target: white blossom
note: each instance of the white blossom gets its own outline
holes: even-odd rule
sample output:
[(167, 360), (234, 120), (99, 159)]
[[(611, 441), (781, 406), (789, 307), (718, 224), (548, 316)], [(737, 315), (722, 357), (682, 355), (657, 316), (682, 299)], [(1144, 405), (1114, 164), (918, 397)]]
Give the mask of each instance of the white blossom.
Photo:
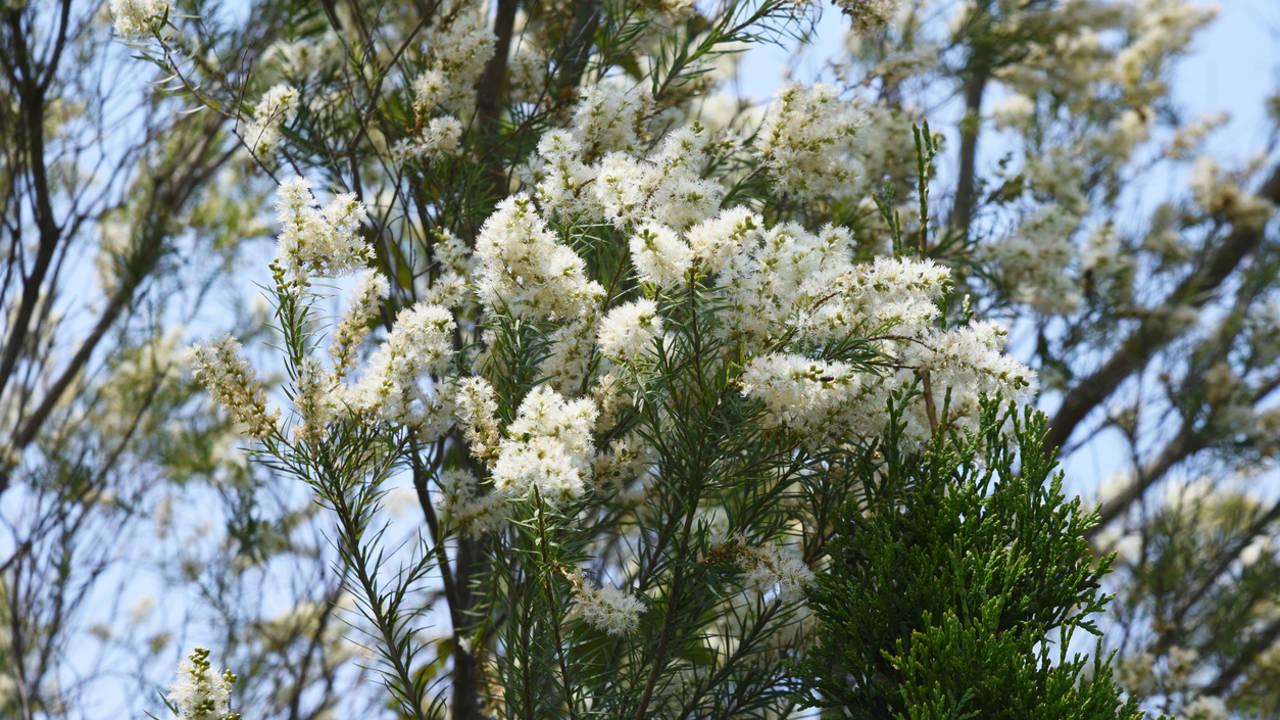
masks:
[(499, 529), (506, 524), (510, 516), (510, 498), (504, 493), (484, 488), (479, 479), (469, 471), (461, 469), (442, 470), (440, 484), (443, 489), (446, 520), (450, 527), (466, 537), (476, 538)]
[(369, 332), (369, 326), (380, 310), (382, 302), (389, 290), (388, 281), (381, 273), (373, 269), (365, 269), (361, 273), (349, 301), (348, 308), (332, 335), (330, 352), (333, 362), (335, 375), (340, 378), (344, 376), (355, 366), (358, 350)]
[(268, 408), (266, 395), (253, 370), (241, 355), (241, 344), (230, 336), (211, 343), (192, 346), (189, 359), (194, 379), (206, 388), (209, 392), (230, 414), (248, 436), (257, 439), (264, 439), (270, 436), (276, 429), (280, 411)]
[(110, 9), (116, 30), (123, 37), (129, 39), (139, 39), (149, 34), (155, 21), (169, 12), (171, 7), (170, 0), (111, 0)]
[(277, 242), (277, 256), (296, 277), (305, 277), (310, 272), (329, 277), (340, 276), (365, 267), (371, 256), (369, 247), (358, 232), (367, 217), (365, 207), (350, 193), (339, 194), (323, 208), (319, 208), (306, 179), (296, 176), (283, 182), (278, 190), (276, 205), (277, 219), (281, 226)]
[(560, 243), (524, 194), (506, 198), (483, 224), (476, 242), (476, 255), (479, 261), (476, 283), (478, 297), (484, 306), (492, 310), (502, 309), (516, 317), (530, 319), (552, 319), (582, 316), (596, 306), (603, 297), (603, 288), (597, 283), (587, 279), (584, 261), (569, 247)]
[(500, 435), (497, 416), (498, 408), (495, 392), (491, 384), (482, 377), (474, 376), (458, 380), (455, 396), (455, 412), (472, 456), (485, 462), (496, 454)]
[(586, 489), (586, 478), (594, 451), (591, 431), (597, 412), (591, 399), (567, 400), (547, 386), (539, 386), (530, 391), (517, 410), (517, 418), (506, 430), (505, 437), (499, 444), (497, 460), (491, 474), (496, 488), (517, 495), (525, 495), (536, 489), (546, 500), (577, 497)]
[(280, 83), (270, 88), (259, 100), (252, 113), (252, 120), (247, 126), (245, 133), (245, 141), (252, 152), (259, 154), (269, 154), (280, 140), (280, 128), (292, 120), (298, 104), (299, 95), (296, 89), (284, 83)]
[(693, 251), (674, 231), (667, 227), (656, 223), (647, 223), (639, 228), (629, 241), (629, 247), (632, 261), (642, 282), (649, 283), (658, 287), (672, 287), (681, 283), (692, 265)]
[(856, 153), (856, 135), (862, 121), (853, 103), (840, 100), (836, 88), (826, 84), (806, 86), (792, 84), (781, 90), (757, 136), (756, 145), (763, 165), (783, 190), (807, 199), (829, 195), (850, 196), (863, 171)]
[(587, 587), (579, 578), (574, 578), (578, 580), (573, 599), (573, 603), (568, 614), (569, 619), (577, 619), (609, 635), (622, 636), (635, 631), (638, 627), (640, 615), (644, 609), (644, 603), (638, 598), (614, 586), (604, 586), (600, 588)]
[(180, 664), (177, 677), (170, 688), (167, 699), (177, 709), (181, 720), (223, 720), (231, 716), (230, 705), (230, 691), (236, 678), (228, 669), (220, 674), (214, 671), (209, 661), (209, 651), (203, 648), (195, 648), (190, 655)]
[(430, 417), (433, 407), (422, 385), (430, 375), (442, 373), (452, 354), (452, 336), (455, 326), (451, 313), (446, 309), (426, 303), (418, 303), (399, 312), (390, 335), (373, 354), (365, 373), (349, 391), (349, 404), (358, 411), (372, 413), (386, 421), (414, 425), (438, 418)]
[(760, 593), (776, 592), (782, 601), (793, 601), (802, 597), (805, 589), (814, 582), (814, 573), (804, 561), (797, 549), (789, 545), (768, 543), (757, 545), (742, 544), (740, 560), (745, 587)]
[(662, 317), (658, 316), (656, 302), (646, 299), (640, 299), (613, 308), (602, 318), (598, 332), (598, 344), (602, 354), (612, 360), (625, 363), (634, 362), (652, 350), (655, 340), (661, 338), (663, 331)]

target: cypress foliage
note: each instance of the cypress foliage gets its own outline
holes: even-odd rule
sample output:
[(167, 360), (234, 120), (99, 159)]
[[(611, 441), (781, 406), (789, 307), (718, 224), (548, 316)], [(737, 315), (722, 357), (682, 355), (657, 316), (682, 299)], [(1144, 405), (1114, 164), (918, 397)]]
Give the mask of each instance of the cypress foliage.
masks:
[(1062, 493), (1062, 475), (1043, 447), (1045, 416), (1028, 408), (1023, 414), (996, 403), (985, 404), (978, 432), (939, 431), (927, 447), (913, 450), (903, 438), (896, 419), (884, 442), (862, 455), (867, 486), (841, 517), (832, 542), (829, 567), (820, 574), (809, 599), (820, 624), (815, 648), (801, 663), (804, 700), (846, 718), (1106, 720), (1143, 718), (1135, 703), (1124, 700), (1112, 679), (1109, 657), (1082, 657), (1077, 640), (1100, 634), (1091, 617), (1106, 606), (1099, 582), (1111, 566), (1111, 558), (1095, 559), (1083, 535), (1096, 518)]

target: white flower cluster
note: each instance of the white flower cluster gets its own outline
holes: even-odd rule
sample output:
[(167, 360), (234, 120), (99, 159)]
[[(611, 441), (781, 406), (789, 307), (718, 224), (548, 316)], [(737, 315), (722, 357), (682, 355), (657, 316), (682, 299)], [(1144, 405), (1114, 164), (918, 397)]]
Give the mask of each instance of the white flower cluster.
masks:
[(846, 228), (829, 226), (814, 234), (793, 223), (766, 228), (761, 217), (742, 208), (731, 208), (689, 230), (688, 237), (698, 267), (716, 275), (716, 283), (725, 295), (727, 326), (732, 333), (762, 341), (784, 333), (798, 340), (817, 342), (845, 339), (854, 330), (876, 333), (890, 330), (899, 335), (915, 335), (926, 331), (937, 316), (937, 303), (948, 285), (949, 272), (934, 262), (881, 257), (868, 264), (854, 264), (851, 236)]
[(503, 200), (483, 225), (477, 238), (475, 252), (478, 262), (476, 283), (478, 296), (483, 306), (491, 310), (503, 309), (515, 317), (526, 319), (556, 319), (578, 317), (592, 311), (603, 298), (604, 290), (597, 282), (587, 280), (584, 261), (569, 247), (559, 242), (526, 195), (516, 195)]
[(237, 677), (228, 670), (220, 674), (214, 672), (209, 661), (209, 650), (202, 648), (195, 648), (190, 655), (180, 664), (177, 677), (171, 687), (167, 696), (168, 701), (177, 709), (179, 718), (183, 720), (226, 720), (240, 717), (230, 711), (230, 691)]
[(486, 463), (496, 455), (500, 437), (497, 415), (498, 410), (495, 391), (491, 384), (482, 377), (466, 377), (457, 382), (455, 397), (455, 412), (472, 456)]
[(475, 85), (493, 52), (496, 39), (487, 20), (484, 3), (474, 3), (467, 0), (450, 0), (437, 9), (436, 16), (439, 20), (430, 26), (425, 33), (429, 61), (425, 72), (413, 81), (414, 105), (419, 116), (428, 117), (438, 107), (460, 117), (469, 116), (475, 105)]
[(575, 108), (571, 124), (575, 140), (594, 157), (612, 151), (627, 151), (635, 149), (644, 118), (649, 108), (648, 97), (639, 85), (627, 85), (620, 81), (607, 81), (593, 84), (584, 89), (582, 97)]
[(573, 603), (567, 616), (570, 620), (577, 619), (609, 635), (622, 636), (635, 631), (639, 624), (639, 618), (645, 607), (644, 603), (638, 598), (616, 587), (606, 586), (597, 589), (587, 586), (580, 577), (574, 576), (575, 590), (573, 597)]
[(422, 387), (431, 375), (442, 373), (452, 357), (454, 322), (451, 312), (443, 308), (426, 303), (418, 303), (400, 311), (389, 336), (371, 357), (365, 374), (348, 391), (348, 403), (353, 409), (378, 415), (384, 420), (416, 426), (431, 422), (440, 422), (439, 393), (428, 395)]
[(225, 337), (212, 343), (196, 345), (190, 351), (189, 363), (192, 368), (194, 379), (205, 387), (210, 393), (232, 416), (248, 436), (257, 439), (265, 439), (275, 432), (280, 411), (268, 409), (266, 395), (253, 370), (241, 356), (241, 346), (234, 338)]
[(333, 333), (330, 348), (335, 374), (340, 379), (353, 369), (358, 358), (359, 347), (368, 335), (370, 323), (374, 321), (389, 290), (389, 284), (382, 274), (372, 269), (365, 269), (361, 274), (348, 304), (348, 310)]
[(724, 193), (718, 182), (700, 177), (706, 162), (709, 132), (699, 127), (678, 129), (666, 136), (651, 159), (641, 159), (623, 152), (610, 153), (600, 161), (595, 178), (594, 191), (604, 217), (618, 227), (645, 222), (657, 223), (680, 230), (713, 215), (719, 207)]
[(298, 91), (289, 85), (283, 83), (272, 86), (254, 106), (252, 121), (248, 124), (245, 134), (245, 142), (254, 154), (269, 154), (279, 141), (281, 136), (280, 131), (283, 126), (292, 120), (297, 108), (299, 97)]
[(430, 119), (416, 134), (400, 141), (392, 150), (392, 154), (401, 162), (416, 159), (424, 160), (440, 156), (452, 155), (458, 150), (464, 129), (462, 123), (455, 117), (447, 115)]
[(677, 130), (665, 136), (652, 156), (638, 158), (626, 151), (609, 152), (595, 162), (588, 162), (591, 144), (581, 136), (596, 131), (590, 127), (573, 131), (560, 130), (548, 132), (539, 143), (537, 155), (527, 173), (541, 205), (559, 216), (609, 222), (620, 228), (647, 223), (682, 229), (715, 213), (725, 192), (717, 182), (701, 177), (707, 163), (710, 134), (705, 128), (694, 126)]
[[(923, 372), (928, 374), (934, 399), (941, 405), (950, 390), (949, 422), (976, 418), (980, 397), (1002, 395), (1006, 400), (1025, 399), (1035, 388), (1031, 370), (1002, 354), (1004, 331), (988, 322), (944, 331), (935, 330), (939, 302), (950, 282), (948, 269), (928, 260), (880, 257), (869, 263), (854, 264), (848, 231), (830, 226), (815, 234), (791, 223), (765, 229), (761, 218), (736, 208), (689, 231), (690, 244), (699, 264), (711, 271), (724, 298), (724, 334), (751, 339), (752, 345), (771, 344), (785, 338), (793, 349), (759, 355), (746, 363), (740, 381), (744, 394), (765, 404), (765, 426), (795, 431), (809, 443), (822, 443), (877, 427), (891, 396), (914, 385)], [(862, 371), (843, 361), (810, 359), (802, 349), (844, 340), (858, 332), (895, 367), (883, 372)], [(910, 418), (909, 435), (927, 438), (933, 421), (926, 414)]]
[(887, 400), (878, 390), (875, 378), (867, 377), (870, 383), (864, 383), (864, 377), (845, 362), (812, 360), (802, 355), (777, 353), (756, 357), (745, 367), (741, 379), (743, 394), (763, 401), (766, 413), (766, 424), (771, 427), (787, 427), (811, 439), (827, 439), (831, 433), (846, 428), (855, 427), (875, 402), (863, 403), (864, 396), (874, 393), (876, 401)]
[(850, 16), (855, 28), (864, 32), (870, 31), (883, 27), (891, 20), (899, 5), (901, 0), (836, 0), (836, 4)]
[(777, 544), (751, 545), (743, 543), (740, 548), (739, 565), (743, 573), (744, 586), (761, 594), (776, 592), (779, 599), (785, 602), (801, 599), (806, 588), (812, 584), (815, 576), (796, 548), (789, 545)]
[(652, 351), (656, 340), (661, 339), (663, 332), (663, 323), (654, 300), (642, 299), (620, 305), (610, 310), (601, 320), (598, 331), (598, 346), (604, 357), (616, 362), (625, 364), (634, 363)]
[(640, 280), (660, 288), (676, 286), (683, 281), (693, 262), (693, 252), (688, 243), (684, 241), (671, 228), (655, 223), (648, 223), (641, 226), (629, 240), (631, 258)]
[(933, 333), (906, 348), (905, 354), (908, 360), (929, 371), (936, 402), (940, 408), (949, 389), (949, 415), (969, 418), (977, 417), (979, 398), (1000, 396), (1006, 401), (1026, 402), (1036, 389), (1035, 376), (1030, 369), (1003, 352), (1008, 333), (995, 322), (979, 321), (970, 325)]
[(808, 86), (794, 84), (784, 87), (771, 107), (755, 141), (764, 168), (783, 190), (804, 198), (851, 195), (863, 171), (857, 152), (857, 133), (863, 122), (854, 104), (840, 99), (835, 88), (824, 83)]
[(981, 254), (995, 265), (1000, 280), (1009, 285), (1008, 289), (1014, 299), (1044, 313), (1055, 314), (1070, 314), (1080, 305), (1081, 297), (1079, 282), (1070, 269), (1076, 253), (1072, 238), (1078, 223), (1077, 217), (1056, 205), (1049, 205), (1039, 209), (1021, 223), (1016, 230), (984, 249)]
[(521, 496), (530, 494), (535, 488), (543, 498), (551, 501), (579, 496), (586, 490), (586, 476), (590, 470), (594, 449), (591, 432), (597, 413), (594, 403), (586, 398), (567, 400), (558, 393), (544, 385), (530, 391), (518, 408), (516, 420), (506, 429), (505, 437), (500, 443), (492, 474), (494, 485), (498, 490)]
[(370, 258), (370, 249), (358, 232), (367, 218), (365, 207), (350, 193), (338, 194), (325, 208), (320, 208), (312, 194), (309, 182), (304, 178), (295, 176), (283, 182), (279, 188), (276, 203), (277, 219), (281, 226), (277, 244), (277, 257), (296, 277), (304, 278), (311, 272), (328, 277), (335, 277), (364, 268)]
[(111, 0), (109, 5), (116, 31), (123, 37), (129, 39), (141, 39), (150, 33), (155, 21), (169, 12), (171, 7), (170, 0)]

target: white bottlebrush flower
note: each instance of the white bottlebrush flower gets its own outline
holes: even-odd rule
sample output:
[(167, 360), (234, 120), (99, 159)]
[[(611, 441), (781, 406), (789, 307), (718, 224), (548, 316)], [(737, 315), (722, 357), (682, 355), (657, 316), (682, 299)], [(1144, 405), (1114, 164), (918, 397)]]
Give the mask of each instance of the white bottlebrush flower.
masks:
[(836, 0), (836, 4), (850, 16), (855, 29), (864, 32), (876, 30), (883, 27), (891, 21), (899, 5), (901, 0)]
[(834, 86), (824, 84), (806, 86), (793, 84), (784, 87), (770, 109), (756, 139), (756, 147), (763, 165), (782, 190), (804, 198), (813, 198), (826, 195), (850, 196), (863, 172), (857, 154), (856, 134), (862, 123), (854, 104), (840, 99)]
[(580, 215), (594, 217), (603, 215), (595, 196), (589, 189), (597, 171), (583, 162), (583, 146), (569, 130), (553, 129), (543, 134), (538, 144), (536, 153), (531, 159), (528, 169), (529, 178), (541, 206), (561, 217), (574, 217)]
[(536, 211), (530, 199), (523, 194), (506, 198), (485, 222), (477, 238), (475, 254), (479, 261), (477, 272), (477, 293), (482, 304), (491, 310), (502, 308), (515, 317), (527, 319), (553, 319), (579, 317), (593, 310), (605, 293), (600, 285), (587, 279), (585, 262), (570, 248), (560, 242)]
[(139, 39), (149, 34), (155, 21), (169, 12), (171, 5), (169, 0), (110, 0), (110, 10), (116, 30), (123, 37), (129, 39)]
[(605, 314), (599, 325), (597, 340), (601, 352), (605, 357), (618, 362), (629, 363), (634, 362), (652, 351), (655, 341), (663, 335), (663, 323), (654, 300), (641, 299), (615, 307)]
[(581, 390), (590, 371), (595, 341), (595, 319), (592, 315), (572, 320), (555, 329), (548, 337), (548, 352), (538, 365), (538, 373), (547, 379), (548, 384), (562, 394), (576, 394)]
[(459, 380), (456, 386), (455, 401), (455, 412), (472, 456), (479, 460), (487, 462), (494, 456), (497, 450), (500, 437), (497, 415), (498, 409), (495, 391), (491, 384), (482, 377), (473, 376)]
[(967, 326), (946, 330), (925, 338), (924, 343), (911, 349), (909, 353), (917, 358), (920, 365), (931, 373), (935, 393), (942, 393), (945, 387), (952, 388), (952, 404), (960, 409), (966, 405), (975, 411), (978, 396), (982, 394), (990, 396), (1000, 395), (1007, 400), (1026, 401), (1035, 392), (1036, 382), (1034, 371), (1003, 352), (1008, 333), (995, 322), (981, 321)]
[(442, 116), (431, 119), (418, 133), (399, 142), (392, 150), (394, 156), (402, 162), (414, 159), (430, 159), (434, 157), (452, 155), (458, 150), (464, 129), (462, 123), (454, 116)]
[(700, 268), (709, 273), (715, 273), (724, 268), (731, 258), (749, 244), (752, 237), (763, 228), (763, 218), (744, 207), (735, 207), (722, 210), (717, 216), (694, 225), (686, 233), (691, 250)]
[(425, 115), (438, 106), (461, 118), (469, 116), (475, 104), (475, 86), (494, 50), (496, 39), (486, 13), (487, 4), (464, 0), (453, 0), (441, 4), (435, 16), (440, 19), (423, 32), (429, 61), (427, 71), (414, 82), (415, 106), (419, 113)]
[(196, 647), (187, 658), (180, 664), (177, 677), (170, 688), (167, 699), (178, 710), (178, 717), (184, 720), (224, 720), (237, 716), (230, 712), (230, 692), (236, 677), (228, 669), (219, 674), (214, 671), (209, 660), (209, 650)]
[(210, 393), (230, 414), (248, 436), (257, 439), (266, 439), (276, 430), (279, 410), (268, 409), (266, 394), (249, 365), (240, 355), (241, 345), (231, 337), (225, 337), (212, 343), (193, 346), (190, 351), (189, 360), (194, 379), (206, 388)]
[(359, 411), (372, 413), (389, 422), (416, 425), (435, 418), (426, 417), (430, 409), (423, 385), (430, 375), (441, 373), (451, 358), (455, 324), (450, 312), (442, 307), (423, 303), (401, 310), (389, 336), (371, 357), (367, 371), (350, 391), (350, 405)]
[(292, 120), (297, 108), (299, 95), (296, 89), (283, 82), (272, 87), (260, 98), (253, 111), (252, 118), (245, 131), (245, 142), (254, 154), (267, 154), (276, 146), (280, 139), (280, 128)]
[(804, 590), (814, 582), (814, 573), (805, 562), (796, 548), (780, 544), (749, 545), (744, 544), (741, 549), (740, 562), (745, 587), (762, 594), (773, 592), (784, 602), (796, 600), (803, 596)]
[(304, 277), (311, 272), (330, 277), (336, 277), (365, 267), (370, 258), (370, 249), (358, 232), (367, 215), (364, 206), (350, 193), (338, 194), (322, 210), (313, 196), (308, 181), (300, 177), (293, 177), (283, 182), (278, 190), (276, 205), (277, 219), (281, 227), (277, 247), (278, 258), (296, 277)]
[(866, 392), (862, 378), (846, 362), (813, 360), (796, 354), (770, 354), (755, 358), (744, 368), (740, 383), (745, 396), (762, 401), (765, 407), (767, 426), (790, 429), (802, 434), (823, 436), (839, 427), (838, 419), (860, 395)]
[(526, 495), (536, 488), (543, 497), (550, 500), (579, 496), (586, 488), (586, 477), (595, 451), (591, 433), (597, 412), (594, 403), (589, 399), (567, 400), (547, 386), (539, 386), (530, 391), (518, 408), (516, 420), (508, 427), (498, 449), (498, 457), (492, 472), (495, 488), (516, 495)]
[(620, 228), (643, 222), (654, 222), (674, 228), (682, 229), (712, 216), (718, 210), (724, 191), (717, 182), (701, 177), (701, 171), (707, 160), (708, 132), (701, 128), (683, 128), (667, 135), (652, 158), (638, 158), (624, 152), (609, 153), (598, 163), (593, 190), (605, 218)]
[(573, 597), (573, 603), (568, 614), (568, 619), (577, 619), (609, 635), (623, 636), (636, 630), (645, 605), (639, 598), (613, 586), (604, 586), (600, 588), (588, 587), (580, 577), (575, 577), (575, 591)]
[(636, 143), (641, 124), (648, 108), (648, 98), (643, 85), (607, 81), (589, 85), (584, 89), (582, 98), (575, 108), (572, 120), (573, 133), (583, 147), (596, 154), (619, 150), (630, 150)]
[(294, 402), (301, 423), (293, 429), (296, 438), (312, 442), (319, 442), (327, 436), (327, 424), (338, 406), (336, 394), (336, 377), (322, 370), (318, 361), (312, 357), (307, 357), (298, 365), (298, 376), (295, 382)]
[(632, 262), (641, 281), (661, 288), (675, 286), (681, 283), (692, 265), (693, 253), (687, 243), (680, 239), (674, 231), (665, 226), (654, 223), (649, 223), (642, 226), (630, 239), (629, 244)]
[(356, 364), (359, 348), (368, 334), (370, 323), (374, 321), (389, 290), (389, 283), (381, 273), (373, 269), (365, 269), (361, 273), (348, 305), (348, 310), (333, 333), (330, 349), (335, 375), (340, 378), (350, 372)]

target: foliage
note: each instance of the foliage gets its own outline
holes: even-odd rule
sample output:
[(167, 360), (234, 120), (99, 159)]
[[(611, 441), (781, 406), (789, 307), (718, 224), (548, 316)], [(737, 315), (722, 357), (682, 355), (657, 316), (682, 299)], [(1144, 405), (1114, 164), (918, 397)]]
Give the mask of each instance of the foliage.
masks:
[(1125, 702), (1111, 677), (1108, 658), (1079, 656), (1080, 631), (1097, 636), (1096, 616), (1106, 607), (1100, 586), (1111, 560), (1094, 558), (1083, 535), (1096, 519), (1062, 494), (1062, 477), (1043, 448), (1044, 415), (989, 402), (976, 433), (940, 432), (925, 449), (905, 448), (900, 430), (887, 432), (882, 443), (862, 455), (859, 474), (866, 484), (843, 512), (829, 545), (830, 564), (820, 573), (809, 597), (818, 622), (815, 648), (801, 661), (809, 699), (851, 718), (1141, 718), (1134, 702)]

